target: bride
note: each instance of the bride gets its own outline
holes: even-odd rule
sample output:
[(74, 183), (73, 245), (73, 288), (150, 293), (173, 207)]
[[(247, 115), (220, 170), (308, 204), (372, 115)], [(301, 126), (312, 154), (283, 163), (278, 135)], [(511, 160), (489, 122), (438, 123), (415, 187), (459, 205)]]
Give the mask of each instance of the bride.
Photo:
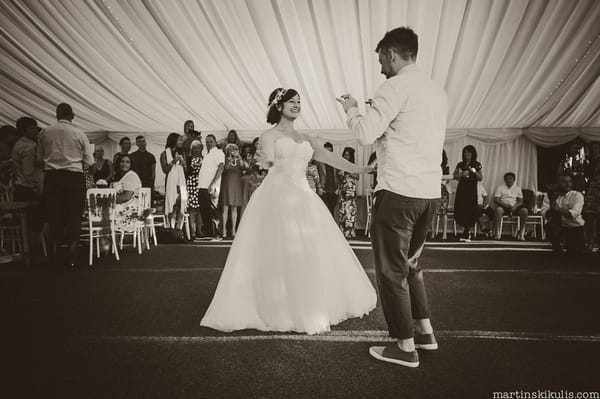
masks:
[(212, 301), (200, 325), (223, 331), (254, 329), (265, 331), (293, 331), (314, 334), (330, 330), (330, 326), (352, 317), (361, 317), (376, 307), (376, 293), (363, 268), (323, 202), (309, 187), (306, 176), (306, 167), (311, 158), (352, 173), (363, 173), (367, 171), (324, 149), (322, 143), (317, 139), (295, 131), (294, 122), (301, 110), (300, 97), (294, 89), (277, 89), (270, 94), (267, 122), (276, 126), (261, 135), (259, 146), (261, 161), (265, 168), (269, 168), (268, 175), (252, 196), (245, 210)]

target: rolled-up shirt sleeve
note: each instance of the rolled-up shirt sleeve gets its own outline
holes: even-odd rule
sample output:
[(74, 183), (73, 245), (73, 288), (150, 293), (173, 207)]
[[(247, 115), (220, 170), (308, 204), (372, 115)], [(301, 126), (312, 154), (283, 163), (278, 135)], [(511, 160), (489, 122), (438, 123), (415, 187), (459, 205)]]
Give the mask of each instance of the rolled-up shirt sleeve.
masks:
[(571, 215), (572, 219), (576, 219), (581, 215), (584, 203), (584, 198), (582, 194), (581, 193), (577, 193), (574, 197), (572, 203), (569, 208), (568, 210)]
[(347, 113), (347, 124), (354, 136), (361, 144), (366, 145), (374, 143), (386, 131), (390, 124), (397, 116), (404, 104), (405, 100), (405, 96), (401, 93), (388, 81), (385, 81), (377, 91), (372, 101), (372, 106), (368, 108), (367, 113), (363, 116), (357, 107), (350, 108)]

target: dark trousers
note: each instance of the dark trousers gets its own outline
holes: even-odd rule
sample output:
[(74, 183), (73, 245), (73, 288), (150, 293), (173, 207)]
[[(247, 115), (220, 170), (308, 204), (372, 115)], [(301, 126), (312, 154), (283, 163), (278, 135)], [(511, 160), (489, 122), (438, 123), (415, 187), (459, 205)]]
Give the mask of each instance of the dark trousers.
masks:
[(562, 249), (562, 243), (564, 242), (566, 249), (568, 253), (577, 254), (583, 253), (585, 249), (584, 227), (566, 227), (562, 226), (562, 216), (550, 210), (546, 214), (547, 221), (546, 228), (547, 238), (552, 244), (552, 250), (559, 253)]
[(57, 253), (65, 233), (69, 249), (67, 262), (72, 265), (77, 262), (79, 246), (82, 217), (85, 203), (85, 179), (83, 173), (58, 170), (46, 172), (44, 180), (44, 201), (49, 228), (49, 253), (51, 260), (56, 260)]
[(428, 199), (410, 198), (381, 189), (376, 194), (373, 212), (373, 221), (371, 232), (375, 262), (377, 283), (382, 305), (390, 336), (397, 339), (407, 339), (414, 336), (413, 320), (430, 318), (422, 271), (417, 264), (424, 245), (428, 229), (439, 206), (440, 199)]
[(219, 234), (218, 223), (219, 217), (219, 213), (217, 208), (211, 200), (210, 194), (207, 189), (199, 189), (198, 197), (203, 227), (206, 234), (210, 236), (215, 237)]
[(334, 193), (328, 193), (326, 192), (321, 195), (322, 199), (326, 205), (333, 217), (335, 210), (335, 208), (337, 204), (338, 196)]

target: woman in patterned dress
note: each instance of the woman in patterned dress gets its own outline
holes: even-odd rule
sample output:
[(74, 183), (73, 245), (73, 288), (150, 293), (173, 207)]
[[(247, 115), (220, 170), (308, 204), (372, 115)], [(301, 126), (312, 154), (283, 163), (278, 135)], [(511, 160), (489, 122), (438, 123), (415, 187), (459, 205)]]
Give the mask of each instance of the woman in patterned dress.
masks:
[[(339, 224), (346, 238), (352, 238), (356, 237), (356, 229), (355, 231), (357, 209), (356, 202), (356, 197), (357, 183), (359, 178), (358, 174), (341, 171), (339, 171), (340, 182), (338, 186), (339, 196), (338, 205), (339, 203)], [(354, 149), (350, 147), (345, 147), (341, 156), (349, 162), (355, 163)]]
[(203, 147), (202, 143), (198, 140), (193, 140), (190, 145), (190, 150), (187, 159), (188, 164), (186, 182), (188, 197), (188, 209), (190, 220), (190, 232), (192, 238), (199, 238), (202, 236), (201, 229), (202, 224), (199, 201), (199, 197), (198, 178), (203, 159), (202, 155)]
[(140, 222), (139, 219), (137, 198), (139, 191), (142, 187), (141, 181), (138, 175), (131, 168), (131, 161), (130, 156), (126, 154), (121, 156), (117, 167), (122, 177), (115, 184), (118, 190), (115, 211), (115, 227), (117, 231), (130, 232), (135, 231), (136, 227)]

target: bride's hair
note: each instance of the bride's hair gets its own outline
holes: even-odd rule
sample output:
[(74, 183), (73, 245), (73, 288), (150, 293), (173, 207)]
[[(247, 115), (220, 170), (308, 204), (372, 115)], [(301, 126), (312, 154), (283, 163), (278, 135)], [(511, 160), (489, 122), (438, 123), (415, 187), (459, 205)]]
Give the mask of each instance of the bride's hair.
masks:
[(289, 100), (298, 94), (297, 90), (291, 89), (276, 88), (270, 95), (268, 101), (267, 123), (272, 124), (276, 124), (280, 122), (281, 116), (281, 111), (276, 107), (279, 105)]

